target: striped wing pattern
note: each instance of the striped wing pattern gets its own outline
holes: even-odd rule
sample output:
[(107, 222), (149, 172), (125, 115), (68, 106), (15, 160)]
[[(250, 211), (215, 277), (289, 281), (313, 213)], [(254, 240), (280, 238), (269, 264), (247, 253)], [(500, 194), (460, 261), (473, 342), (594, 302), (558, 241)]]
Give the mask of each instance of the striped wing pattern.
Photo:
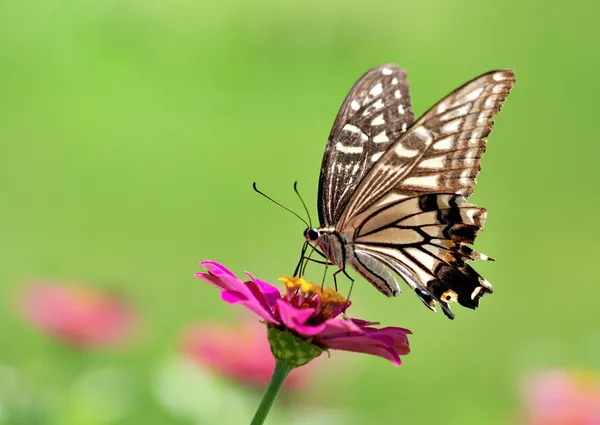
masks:
[(321, 225), (332, 226), (337, 223), (346, 205), (359, 183), (390, 145), (395, 140), (413, 123), (414, 117), (412, 110), (406, 72), (394, 64), (386, 64), (371, 69), (360, 78), (353, 87), (342, 104), (331, 131), (322, 164), (319, 185), (318, 209)]
[(501, 70), (485, 74), (464, 85), (439, 102), (392, 144), (365, 176), (348, 203), (336, 228), (353, 243), (355, 255), (351, 262), (353, 267), (383, 293), (389, 296), (399, 294), (399, 287), (388, 268), (399, 274), (429, 308), (434, 309), (437, 301), (448, 317), (454, 318), (448, 304), (453, 301), (470, 308), (477, 308), (480, 296), (492, 292), (492, 286), (468, 265), (467, 260), (490, 259), (466, 246), (474, 243), (477, 232), (483, 228), (487, 211), (469, 203), (468, 198), (471, 194), (480, 168), (480, 159), (485, 150), (486, 142), (483, 138), (489, 134), (493, 125), (493, 116), (497, 113), (515, 81), (512, 70)]
[(349, 202), (338, 224), (342, 229), (348, 220), (376, 202), (384, 203), (398, 196), (421, 193), (455, 193), (470, 197), (480, 168), (480, 159), (485, 150), (486, 142), (483, 138), (490, 134), (493, 124), (493, 116), (497, 113), (515, 81), (513, 70), (501, 70), (484, 74), (461, 87), (439, 102), (427, 112), (401, 137), (392, 144), (366, 175)]
[[(474, 251), (466, 244), (472, 244), (478, 231), (482, 229), (485, 222), (486, 211), (469, 203), (464, 196), (453, 194), (429, 194), (403, 198), (376, 209), (367, 217), (355, 231), (355, 249), (363, 253), (374, 254), (379, 262), (397, 272), (417, 293), (427, 306), (433, 309), (437, 301), (448, 316), (453, 317), (448, 305), (449, 302), (458, 302), (465, 307), (476, 308), (480, 297), (485, 293), (492, 292), (492, 286), (467, 264), (468, 260), (489, 259), (484, 255)], [(377, 280), (375, 286), (387, 295), (396, 295), (394, 282), (389, 279), (375, 278), (371, 275), (369, 280)], [(371, 264), (371, 269), (376, 271), (377, 265)]]

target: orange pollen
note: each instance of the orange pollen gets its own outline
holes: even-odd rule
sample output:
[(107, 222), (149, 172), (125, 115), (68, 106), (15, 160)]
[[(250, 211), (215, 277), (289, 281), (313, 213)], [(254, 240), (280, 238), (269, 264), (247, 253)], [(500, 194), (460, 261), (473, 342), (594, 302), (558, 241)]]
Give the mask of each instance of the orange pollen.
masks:
[[(287, 291), (288, 300), (294, 295), (298, 296), (300, 299), (309, 301), (317, 298), (317, 309), (323, 313), (327, 312), (327, 315), (331, 316), (331, 310), (347, 303), (346, 299), (338, 292), (329, 287), (322, 287), (299, 277), (293, 277), (285, 276), (277, 279), (285, 284)], [(301, 308), (306, 308), (311, 307), (310, 303), (302, 301)]]
[(321, 316), (323, 320), (327, 320), (331, 318), (333, 315), (331, 311), (332, 310), (325, 310), (321, 312), (320, 315)]

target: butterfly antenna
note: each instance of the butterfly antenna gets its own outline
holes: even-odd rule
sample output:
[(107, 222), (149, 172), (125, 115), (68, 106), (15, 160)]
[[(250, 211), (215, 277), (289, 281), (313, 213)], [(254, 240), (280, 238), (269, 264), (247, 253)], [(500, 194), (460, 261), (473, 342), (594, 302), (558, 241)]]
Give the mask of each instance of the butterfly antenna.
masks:
[(280, 203), (276, 201), (261, 191), (257, 188), (256, 182), (253, 182), (253, 187), (254, 191), (258, 193), (272, 202), (282, 208), (293, 214), (309, 227), (312, 227), (308, 222), (296, 213), (287, 207)]
[(297, 187), (298, 183), (296, 180), (294, 183), (294, 190), (299, 198), (307, 214), (309, 222), (309, 225), (312, 229), (312, 222), (310, 214), (305, 202), (299, 192), (298, 188)]

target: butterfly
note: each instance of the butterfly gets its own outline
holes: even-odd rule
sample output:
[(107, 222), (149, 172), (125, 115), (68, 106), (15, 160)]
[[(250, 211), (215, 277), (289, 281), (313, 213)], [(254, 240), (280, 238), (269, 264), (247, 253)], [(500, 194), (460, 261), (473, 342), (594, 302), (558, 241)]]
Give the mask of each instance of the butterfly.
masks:
[(497, 70), (481, 75), (455, 90), (414, 121), (406, 72), (394, 64), (386, 64), (370, 69), (356, 82), (343, 102), (331, 130), (322, 163), (318, 193), (319, 228), (309, 226), (304, 232), (305, 241), (315, 248), (331, 263), (339, 268), (334, 277), (350, 266), (386, 296), (398, 296), (401, 291), (393, 272), (400, 276), (413, 290), (425, 305), (435, 312), (437, 303), (448, 318), (455, 318), (448, 304), (453, 302), (474, 309), (482, 296), (493, 291), (491, 284), (476, 272), (467, 261), (492, 259), (467, 246), (474, 243), (477, 232), (483, 228), (487, 211), (469, 203), (480, 168), (480, 159), (486, 148), (486, 139), (493, 127), (493, 119), (516, 81), (512, 70)]

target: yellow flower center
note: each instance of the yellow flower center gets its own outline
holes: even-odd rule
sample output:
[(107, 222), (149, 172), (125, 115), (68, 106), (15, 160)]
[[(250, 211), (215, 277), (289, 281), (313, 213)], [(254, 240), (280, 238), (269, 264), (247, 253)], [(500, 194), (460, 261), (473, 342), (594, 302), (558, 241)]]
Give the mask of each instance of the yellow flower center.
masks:
[(307, 281), (300, 277), (295, 277), (285, 276), (278, 279), (284, 283), (287, 290), (284, 297), (292, 304), (300, 308), (316, 308), (319, 315), (323, 315), (327, 317), (331, 317), (331, 312), (336, 308), (344, 305), (348, 302), (340, 293), (329, 287), (323, 287)]

